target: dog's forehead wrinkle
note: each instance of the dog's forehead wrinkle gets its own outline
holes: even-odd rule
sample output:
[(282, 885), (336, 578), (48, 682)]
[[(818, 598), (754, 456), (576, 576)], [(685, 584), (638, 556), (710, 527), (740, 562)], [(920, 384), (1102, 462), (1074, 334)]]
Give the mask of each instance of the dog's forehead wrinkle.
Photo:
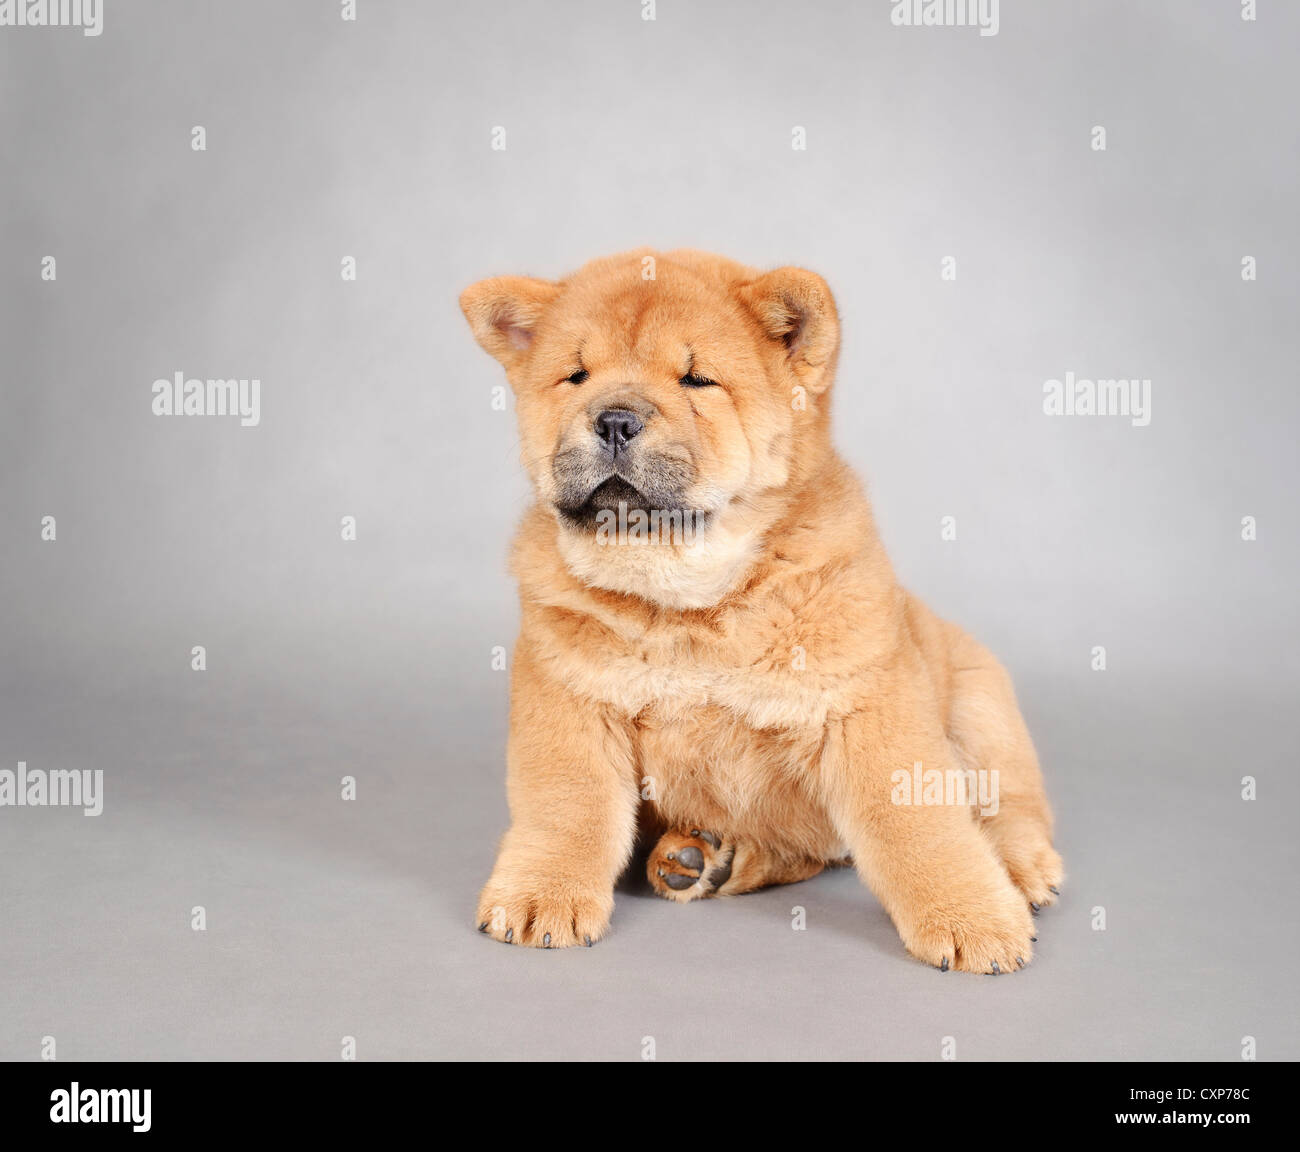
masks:
[(582, 317), (583, 329), (570, 322), (562, 326), (570, 344), (592, 359), (615, 357), (621, 353), (644, 365), (661, 360), (680, 361), (683, 369), (700, 349), (743, 328), (743, 315), (726, 282), (709, 280), (682, 266), (661, 267), (654, 280), (642, 279), (639, 269), (610, 280), (597, 261), (597, 271), (580, 273), (554, 308), (570, 317)]

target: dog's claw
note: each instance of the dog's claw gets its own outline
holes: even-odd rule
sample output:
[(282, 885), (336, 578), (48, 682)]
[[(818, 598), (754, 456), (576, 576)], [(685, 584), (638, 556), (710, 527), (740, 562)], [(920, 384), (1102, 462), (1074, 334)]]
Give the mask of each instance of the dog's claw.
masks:
[(948, 959), (945, 955), (941, 961), (940, 970), (943, 972), (947, 972), (949, 969), (949, 964)]
[(550, 933), (545, 933), (543, 939), (543, 947), (549, 948), (551, 943), (551, 937)]
[(592, 947), (592, 941), (590, 935), (584, 935), (584, 943), (586, 947)]
[(1060, 892), (1058, 888), (1054, 886), (1049, 885), (1049, 891), (1055, 895), (1060, 896)]
[(512, 942), (513, 936), (513, 927), (507, 929), (504, 938), (505, 942), (509, 943)]
[(996, 975), (1000, 973), (999, 965), (996, 961), (992, 961), (992, 974)]

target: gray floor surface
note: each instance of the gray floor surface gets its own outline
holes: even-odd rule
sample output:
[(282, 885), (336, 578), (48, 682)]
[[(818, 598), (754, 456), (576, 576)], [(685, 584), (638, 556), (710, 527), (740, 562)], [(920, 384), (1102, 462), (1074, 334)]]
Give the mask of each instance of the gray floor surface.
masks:
[[(883, 912), (851, 871), (742, 897), (675, 907), (631, 882), (619, 894), (612, 933), (593, 949), (543, 952), (502, 946), (475, 933), (470, 919), (502, 825), (505, 679), (480, 659), (481, 675), (421, 654), (422, 621), (379, 618), (366, 630), (216, 627), (209, 646), (223, 654), (204, 674), (166, 668), (142, 635), (57, 659), (33, 633), (15, 642), (0, 697), (4, 760), (105, 769), (105, 811), (95, 818), (62, 808), (1, 810), (0, 1058), (35, 1059), (50, 1035), (61, 1059), (338, 1059), (346, 1035), (361, 1059), (527, 1058), (641, 1059), (652, 1037), (656, 1059), (937, 1059), (946, 1036), (960, 1059), (1240, 1059), (1243, 1037), (1255, 1036), (1259, 1059), (1296, 1058), (1294, 777), (1273, 772), (1291, 753), (1276, 741), (1281, 700), (1177, 692), (1156, 708), (1119, 679), (1022, 686), (1059, 816), (1068, 876), (1061, 905), (1041, 915), (1038, 957), (1026, 972), (1003, 978), (938, 973), (909, 960)], [(1243, 802), (1238, 781), (1252, 763), (1266, 781), (1260, 801)], [(340, 799), (342, 776), (357, 778), (356, 801)], [(196, 905), (206, 909), (206, 931), (190, 926)], [(792, 929), (794, 907), (806, 909), (806, 930)], [(373, 659), (377, 638), (388, 642), (388, 658)]]

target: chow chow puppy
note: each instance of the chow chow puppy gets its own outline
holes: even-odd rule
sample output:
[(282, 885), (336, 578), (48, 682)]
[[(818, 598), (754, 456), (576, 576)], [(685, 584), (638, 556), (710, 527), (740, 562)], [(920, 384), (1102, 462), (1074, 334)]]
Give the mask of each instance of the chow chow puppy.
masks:
[[(822, 277), (792, 266), (765, 273), (701, 251), (637, 251), (594, 261), (563, 281), (504, 276), (477, 282), (459, 300), (477, 342), (503, 365), (515, 393), (523, 460), (535, 492), (512, 549), (523, 614), (512, 670), (506, 781), (511, 819), (474, 923), (498, 941), (540, 947), (591, 945), (609, 928), (615, 885), (641, 837), (651, 844), (646, 875), (657, 894), (681, 902), (798, 881), (850, 861), (886, 909), (911, 954), (943, 971), (1011, 972), (1031, 961), (1037, 907), (1052, 903), (1063, 874), (1037, 759), (1006, 672), (985, 648), (899, 587), (861, 487), (833, 447), (830, 396), (840, 335), (835, 303)], [(980, 805), (952, 785), (978, 778)]]

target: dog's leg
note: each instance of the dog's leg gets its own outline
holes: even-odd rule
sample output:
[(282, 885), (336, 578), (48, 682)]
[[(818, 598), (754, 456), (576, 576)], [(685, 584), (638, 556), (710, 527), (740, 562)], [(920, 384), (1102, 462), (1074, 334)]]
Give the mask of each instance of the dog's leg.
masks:
[(480, 930), (503, 942), (540, 947), (561, 947), (594, 943), (606, 931), (613, 906), (614, 883), (630, 857), (635, 837), (638, 803), (631, 736), (627, 726), (602, 707), (571, 695), (535, 665), (522, 642), (514, 664), (508, 749), (507, 788), (512, 823), (501, 844), (495, 868), (480, 897), (475, 923)]
[(995, 658), (971, 638), (963, 636), (954, 640), (952, 696), (948, 733), (968, 766), (976, 771), (975, 812), (1013, 881), (1035, 908), (1055, 902), (1063, 876), (1062, 860), (1052, 846), (1052, 817), (1033, 744), (1018, 707), (1010, 678)]
[(675, 830), (665, 833), (650, 852), (647, 862), (647, 876), (651, 885), (658, 894), (674, 901), (685, 902), (713, 895), (734, 895), (774, 885), (794, 883), (814, 876), (828, 866), (827, 862), (808, 858), (789, 859), (770, 852), (749, 839), (734, 840), (703, 829), (694, 828), (690, 830)]
[(1031, 961), (1033, 922), (1027, 902), (1009, 878), (993, 846), (964, 805), (914, 803), (910, 784), (900, 786), (902, 776), (910, 781), (915, 762), (943, 771), (956, 767), (953, 750), (942, 727), (925, 674), (914, 652), (903, 652), (890, 683), (883, 681), (878, 699), (892, 701), (889, 709), (868, 707), (828, 727), (820, 768), (827, 808), (840, 836), (849, 845), (857, 868), (892, 919), (910, 953), (935, 967), (995, 973), (1013, 971)]

